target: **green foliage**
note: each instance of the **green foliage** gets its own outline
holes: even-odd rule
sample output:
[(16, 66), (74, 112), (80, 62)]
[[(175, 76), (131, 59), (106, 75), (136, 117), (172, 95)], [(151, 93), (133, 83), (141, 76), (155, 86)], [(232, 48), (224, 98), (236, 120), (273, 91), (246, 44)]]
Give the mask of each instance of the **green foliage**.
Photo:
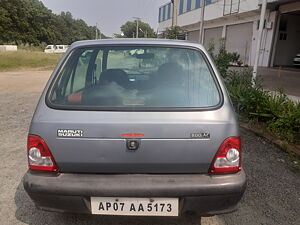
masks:
[(154, 31), (148, 23), (143, 23), (145, 22), (134, 20), (136, 21), (129, 21), (125, 23), (125, 24), (121, 26), (121, 31), (123, 32), (124, 36), (117, 35), (116, 37), (129, 38), (134, 38), (136, 37), (136, 33), (137, 23), (138, 21), (139, 32), (138, 30), (139, 36), (139, 38), (156, 38), (156, 35)]
[(242, 120), (255, 121), (265, 123), (271, 132), (278, 137), (291, 143), (300, 143), (300, 104), (297, 104), (292, 101), (279, 89), (279, 93), (271, 93), (262, 89), (262, 79), (258, 76), (253, 87), (252, 82), (252, 71), (248, 69), (245, 69), (240, 71), (229, 71), (225, 79), (225, 83), (233, 103)]
[(0, 71), (4, 71), (11, 70), (27, 68), (36, 68), (53, 69), (58, 62), (62, 55), (60, 54), (48, 54), (41, 52), (36, 52), (28, 51), (20, 50), (22, 51), (10, 52), (0, 52)]
[(224, 39), (220, 39), (220, 47), (218, 50), (217, 54), (214, 54), (215, 49), (215, 45), (213, 41), (210, 42), (209, 45), (208, 51), (214, 60), (216, 64), (219, 71), (223, 77), (226, 77), (228, 70), (229, 66), (232, 65), (238, 65), (238, 66), (242, 65), (242, 62), (240, 60), (240, 55), (235, 52), (233, 53), (228, 53), (225, 47), (225, 41)]
[(266, 106), (267, 98), (267, 93), (261, 89), (261, 80), (257, 79), (253, 88), (252, 83), (252, 78), (250, 70), (243, 70), (241, 71), (229, 71), (225, 79), (225, 83), (228, 91), (231, 97), (233, 103), (237, 111), (242, 117), (247, 118), (256, 117), (255, 113), (256, 114), (260, 114), (264, 118), (270, 116), (266, 114), (264, 110)]
[(263, 90), (262, 84), (263, 82), (262, 78), (258, 76), (254, 82), (252, 79), (252, 70), (246, 68), (242, 69), (228, 70), (229, 66), (233, 64), (241, 64), (238, 53), (228, 53), (225, 48), (224, 41), (223, 39), (217, 54), (214, 54), (215, 50), (214, 43), (211, 42), (208, 51), (212, 56), (222, 76), (234, 106), (241, 120), (251, 123), (253, 120), (262, 124), (277, 137), (292, 143), (300, 144), (300, 103), (297, 104), (292, 101), (284, 94), (282, 90), (273, 93), (268, 91)]
[(46, 44), (34, 45), (29, 45), (19, 44), (18, 46), (18, 50), (32, 51), (43, 52), (45, 49), (47, 45)]
[(116, 33), (113, 35), (113, 38), (124, 38), (124, 35)]
[(163, 38), (172, 39), (185, 40), (186, 32), (179, 26), (172, 26), (174, 27), (167, 28), (163, 34)]
[(300, 143), (300, 104), (296, 104), (287, 98), (287, 96), (282, 93), (280, 94), (271, 96), (269, 100), (269, 109), (273, 116), (271, 120), (268, 122), (268, 126), (271, 131), (279, 137), (293, 143)]
[(54, 14), (51, 10), (47, 9), (40, 0), (0, 0), (0, 44), (22, 44), (39, 45), (44, 43), (47, 44), (70, 44), (74, 41), (88, 39), (94, 39), (96, 27), (88, 26), (82, 19), (74, 19), (69, 12), (63, 12), (59, 15)]

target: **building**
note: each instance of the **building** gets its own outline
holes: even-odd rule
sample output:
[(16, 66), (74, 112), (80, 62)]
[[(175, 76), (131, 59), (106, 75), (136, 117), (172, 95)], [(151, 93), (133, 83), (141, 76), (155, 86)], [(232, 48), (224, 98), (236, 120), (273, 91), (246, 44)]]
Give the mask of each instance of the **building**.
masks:
[[(205, 0), (204, 27), (204, 33), (202, 41), (207, 48), (209, 43), (213, 43), (217, 49), (221, 39), (223, 39), (227, 50), (231, 52), (237, 52), (240, 56), (244, 64), (253, 65), (255, 60), (256, 42), (257, 42), (262, 0)], [(260, 51), (259, 66), (289, 66), (293, 65), (293, 59), (300, 50), (300, 0), (268, 0)], [(164, 5), (159, 8), (159, 26), (158, 30), (160, 34), (167, 28), (173, 25), (178, 25), (187, 31), (187, 40), (199, 42), (202, 0), (175, 0)]]

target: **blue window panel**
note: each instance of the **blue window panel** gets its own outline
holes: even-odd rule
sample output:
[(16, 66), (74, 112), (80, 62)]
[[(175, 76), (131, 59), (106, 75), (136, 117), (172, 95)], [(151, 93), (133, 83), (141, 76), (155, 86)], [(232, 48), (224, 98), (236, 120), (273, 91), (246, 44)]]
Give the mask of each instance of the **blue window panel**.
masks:
[(183, 14), (184, 2), (184, 0), (180, 0), (179, 12), (179, 16), (181, 14)]
[(212, 3), (212, 0), (205, 0), (206, 5), (208, 5)]
[(201, 7), (201, 0), (196, 0), (195, 5), (196, 10), (197, 9)]
[(159, 8), (159, 11), (158, 22), (161, 22), (161, 8)]
[(161, 20), (165, 21), (166, 19), (166, 6), (164, 6), (163, 9), (163, 19)]
[(187, 12), (190, 11), (191, 11), (191, 0), (187, 0)]
[[(196, 0), (195, 5), (195, 7), (196, 9), (201, 8), (201, 3), (202, 5), (201, 1), (203, 0)], [(205, 5), (207, 5), (212, 4), (212, 0), (205, 0)]]
[(169, 2), (168, 7), (167, 19), (170, 19), (171, 17), (171, 2), (170, 4)]

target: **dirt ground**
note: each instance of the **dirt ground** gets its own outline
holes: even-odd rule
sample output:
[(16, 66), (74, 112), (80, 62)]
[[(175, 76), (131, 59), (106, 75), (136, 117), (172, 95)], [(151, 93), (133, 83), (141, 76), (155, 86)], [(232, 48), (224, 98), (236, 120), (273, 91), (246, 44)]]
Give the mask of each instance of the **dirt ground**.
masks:
[[(0, 73), (0, 155), (0, 185), (1, 189), (0, 196), (0, 225), (21, 224), (29, 224), (33, 225), (46, 224), (84, 224), (123, 225), (127, 224), (134, 225), (175, 224), (179, 225), (192, 224), (199, 224), (199, 219), (190, 218), (180, 219), (157, 218), (113, 217), (104, 217), (85, 215), (74, 215), (45, 212), (37, 210), (25, 192), (22, 185), (22, 178), (27, 169), (26, 148), (26, 140), (29, 124), (37, 102), (44, 86), (51, 73), (50, 71), (22, 71), (18, 72), (8, 72)], [(246, 130), (242, 130), (241, 133), (243, 142), (244, 164), (248, 179), (248, 185), (247, 190), (240, 204), (239, 210), (235, 213), (207, 218), (202, 218), (202, 225), (293, 225), (300, 224), (300, 174), (292, 169), (293, 162), (288, 155), (271, 144), (264, 141)]]

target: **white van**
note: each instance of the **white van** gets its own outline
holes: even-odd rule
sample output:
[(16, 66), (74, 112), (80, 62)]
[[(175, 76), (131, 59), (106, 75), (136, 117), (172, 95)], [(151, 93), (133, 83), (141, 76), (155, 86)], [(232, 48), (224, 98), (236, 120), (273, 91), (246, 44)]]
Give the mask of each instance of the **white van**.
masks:
[(19, 50), (18, 49), (18, 46), (16, 45), (0, 45), (0, 52), (15, 51)]
[(45, 48), (44, 52), (47, 53), (65, 53), (67, 50), (69, 46), (67, 45), (49, 45)]

